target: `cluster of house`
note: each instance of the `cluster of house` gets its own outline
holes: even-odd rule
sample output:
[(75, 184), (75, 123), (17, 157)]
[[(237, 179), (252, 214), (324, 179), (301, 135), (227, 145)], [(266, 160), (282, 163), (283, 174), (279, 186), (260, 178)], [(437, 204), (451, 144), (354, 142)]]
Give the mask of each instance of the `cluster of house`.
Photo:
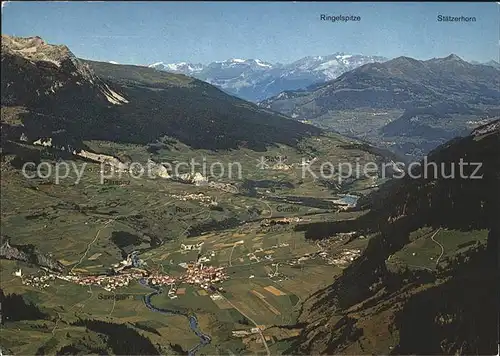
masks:
[(17, 270), (19, 271), (14, 272), (14, 276), (19, 277), (21, 278), (22, 282), (22, 284), (35, 287), (42, 289), (43, 289), (49, 286), (48, 281), (53, 280), (55, 279), (55, 275), (49, 274), (47, 274), (39, 276), (23, 276), (21, 269)]
[(171, 286), (169, 294), (175, 293), (175, 283), (185, 283), (199, 286), (204, 289), (209, 289), (215, 283), (222, 282), (228, 278), (224, 271), (223, 267), (204, 266), (203, 264), (188, 264), (186, 272), (179, 277), (175, 277), (167, 275), (163, 275), (158, 273), (150, 274), (146, 271), (135, 268), (131, 272), (109, 276), (104, 275), (79, 277), (71, 275), (67, 276), (57, 276), (58, 278), (63, 279), (77, 283), (81, 285), (98, 285), (106, 290), (111, 291), (117, 288), (129, 285), (130, 281), (144, 278), (152, 285), (167, 285)]
[(181, 276), (177, 278), (171, 276), (155, 274), (149, 276), (148, 279), (149, 284), (156, 285), (170, 285), (170, 289), (168, 292), (168, 296), (172, 299), (177, 298), (176, 293), (177, 290), (176, 283), (184, 283), (193, 285), (197, 285), (206, 290), (213, 291), (220, 289), (213, 285), (228, 279), (223, 267), (203, 266), (205, 265), (197, 263), (195, 264), (182, 264), (182, 267), (186, 268), (186, 272)]
[(215, 182), (209, 182), (207, 186), (215, 189), (220, 190), (224, 192), (237, 194), (239, 191), (238, 187), (234, 185), (229, 183)]
[[(276, 249), (284, 247), (288, 247), (290, 245), (287, 243), (279, 243), (277, 244), (269, 247), (269, 250), (264, 250), (263, 248), (259, 248), (247, 254), (247, 256), (251, 262), (260, 262), (262, 258), (271, 261), (273, 260), (273, 255), (274, 249)], [(264, 252), (264, 256), (259, 257), (255, 254), (260, 252)]]
[(174, 277), (166, 275), (153, 274), (148, 277), (148, 284), (157, 285), (170, 285), (175, 284), (177, 280)]
[(128, 286), (132, 280), (146, 279), (150, 285), (171, 285), (169, 296), (176, 291), (175, 283), (185, 283), (193, 285), (198, 285), (202, 288), (208, 290), (218, 289), (213, 285), (228, 279), (223, 267), (204, 266), (202, 262), (195, 264), (185, 264), (186, 270), (184, 274), (179, 277), (175, 277), (156, 273), (150, 274), (148, 271), (137, 268), (131, 268), (126, 271), (112, 275), (95, 275), (81, 276), (70, 273), (66, 275), (57, 273), (49, 272), (41, 276), (23, 276), (21, 270), (15, 272), (14, 275), (21, 278), (23, 284), (37, 287), (42, 289), (50, 286), (46, 281), (59, 279), (85, 286), (89, 286), (93, 285), (102, 287), (105, 291), (112, 291), (118, 288)]
[(190, 245), (185, 244), (181, 244), (181, 250), (183, 251), (187, 251), (194, 250), (201, 251), (202, 245), (203, 247), (204, 242), (201, 242), (197, 244), (188, 244)]
[(88, 276), (66, 275), (56, 275), (57, 278), (75, 283), (81, 285), (87, 286), (88, 285), (96, 285), (101, 287), (107, 291), (112, 291), (120, 287), (128, 286), (132, 280), (137, 280), (142, 278), (148, 275), (146, 271), (137, 270), (130, 273), (113, 275), (102, 275)]
[(261, 248), (260, 251), (256, 250), (255, 252), (248, 253), (247, 256), (248, 256), (250, 261), (252, 262), (256, 262), (256, 263), (260, 262), (260, 258), (254, 254), (257, 252), (263, 251), (262, 250)]
[(248, 336), (254, 334), (258, 334), (262, 331), (266, 329), (265, 325), (259, 325), (256, 327), (254, 327), (248, 330), (234, 330), (232, 331), (232, 335), (235, 337), (243, 337)]
[(317, 258), (318, 257), (324, 260), (327, 264), (334, 265), (344, 268), (361, 255), (361, 250), (357, 249), (344, 249), (332, 256), (329, 252), (323, 250), (323, 251), (311, 253), (306, 254), (297, 259), (292, 260), (288, 262), (291, 265), (296, 265), (308, 260)]
[(228, 279), (223, 267), (206, 266), (201, 263), (183, 263), (179, 265), (187, 269), (181, 276), (177, 277), (155, 273), (150, 274), (146, 277), (148, 284), (155, 285), (168, 285), (172, 286), (177, 283), (183, 283), (197, 285), (205, 289), (209, 289), (212, 284), (218, 283)]
[(325, 258), (329, 264), (333, 264), (338, 266), (341, 267), (345, 267), (361, 255), (361, 250), (357, 249), (345, 249), (333, 257), (327, 257)]
[(284, 217), (282, 218), (269, 219), (265, 219), (261, 222), (261, 226), (265, 227), (278, 224), (283, 225), (287, 224), (296, 223), (304, 221), (305, 220), (299, 217)]
[(228, 279), (227, 275), (224, 271), (224, 267), (205, 266), (202, 264), (189, 264), (187, 269), (184, 275), (180, 279), (183, 283), (198, 285), (204, 289), (210, 289), (214, 283), (218, 283)]
[(130, 281), (143, 278), (148, 272), (137, 270), (131, 273), (114, 275), (77, 276), (79, 275), (70, 274), (66, 275), (47, 271), (45, 275), (38, 276), (34, 275), (30, 276), (23, 276), (21, 270), (19, 270), (13, 274), (21, 278), (23, 284), (36, 287), (42, 289), (49, 286), (48, 281), (59, 279), (81, 285), (85, 286), (96, 285), (101, 287), (107, 291), (112, 291), (119, 287), (121, 287), (129, 285)]
[(233, 337), (241, 338), (244, 344), (248, 344), (254, 342), (258, 344), (262, 344), (262, 338), (263, 336), (266, 343), (272, 342), (273, 343), (279, 340), (275, 336), (267, 335), (260, 335), (263, 330), (265, 330), (265, 325), (258, 325), (258, 327), (251, 328), (250, 330), (233, 330), (232, 333)]

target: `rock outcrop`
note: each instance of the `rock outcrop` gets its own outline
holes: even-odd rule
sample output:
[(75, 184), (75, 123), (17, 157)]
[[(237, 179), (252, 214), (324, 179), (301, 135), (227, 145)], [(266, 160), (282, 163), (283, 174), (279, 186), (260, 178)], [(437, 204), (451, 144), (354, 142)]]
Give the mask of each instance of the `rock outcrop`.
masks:
[(22, 261), (28, 263), (32, 263), (38, 266), (48, 268), (48, 269), (60, 272), (63, 271), (64, 267), (60, 262), (54, 260), (50, 257), (43, 254), (38, 251), (32, 246), (17, 246), (11, 245), (7, 239), (1, 239), (4, 240), (0, 248), (0, 258), (5, 259)]

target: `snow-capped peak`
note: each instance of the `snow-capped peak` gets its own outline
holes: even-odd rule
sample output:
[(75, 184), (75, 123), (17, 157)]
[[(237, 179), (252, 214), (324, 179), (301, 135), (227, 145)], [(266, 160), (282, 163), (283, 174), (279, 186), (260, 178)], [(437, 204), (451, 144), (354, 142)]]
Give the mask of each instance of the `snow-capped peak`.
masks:
[(153, 68), (161, 66), (165, 65), (164, 64), (163, 62), (158, 62), (151, 64), (147, 67)]
[(257, 58), (253, 59), (231, 58), (221, 61), (216, 61), (205, 65), (183, 62), (167, 64), (161, 62), (153, 63), (150, 67), (171, 72), (185, 74), (207, 82), (235, 95), (254, 101), (258, 101), (276, 95), (284, 91), (296, 90), (315, 83), (319, 83), (334, 79), (346, 72), (367, 63), (386, 60), (385, 58), (376, 56), (367, 56), (337, 52), (329, 55), (313, 56), (308, 56), (289, 64), (271, 63)]
[(195, 64), (184, 62), (174, 63), (170, 63), (166, 64), (163, 62), (158, 62), (150, 65), (147, 67), (154, 68), (160, 70), (175, 72), (186, 74), (197, 73), (204, 69), (204, 66), (200, 64)]
[(199, 71), (203, 69), (203, 66), (199, 64), (194, 64), (183, 62), (178, 63), (168, 64), (167, 63), (166, 68), (173, 71), (187, 71), (194, 72)]
[(241, 68), (241, 69), (245, 68), (256, 69), (260, 70), (271, 69), (274, 67), (273, 64), (263, 61), (259, 59), (247, 59), (233, 58), (223, 61), (216, 61), (208, 65), (213, 68), (218, 67), (222, 69), (227, 68)]

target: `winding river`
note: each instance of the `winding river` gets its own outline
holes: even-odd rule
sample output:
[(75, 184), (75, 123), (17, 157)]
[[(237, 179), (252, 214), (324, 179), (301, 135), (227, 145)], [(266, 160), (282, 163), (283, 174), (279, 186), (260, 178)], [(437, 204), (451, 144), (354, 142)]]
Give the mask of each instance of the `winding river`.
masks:
[(190, 328), (196, 335), (200, 339), (200, 343), (195, 346), (188, 351), (188, 356), (194, 356), (198, 350), (207, 345), (211, 343), (211, 337), (205, 334), (199, 329), (198, 320), (194, 314), (189, 314), (185, 312), (177, 310), (173, 310), (158, 308), (152, 304), (151, 299), (154, 296), (162, 293), (162, 289), (158, 286), (152, 286), (148, 284), (146, 280), (143, 278), (138, 282), (144, 286), (153, 289), (153, 292), (144, 296), (143, 299), (145, 304), (147, 308), (154, 312), (162, 313), (168, 315), (180, 315), (184, 316), (188, 319)]

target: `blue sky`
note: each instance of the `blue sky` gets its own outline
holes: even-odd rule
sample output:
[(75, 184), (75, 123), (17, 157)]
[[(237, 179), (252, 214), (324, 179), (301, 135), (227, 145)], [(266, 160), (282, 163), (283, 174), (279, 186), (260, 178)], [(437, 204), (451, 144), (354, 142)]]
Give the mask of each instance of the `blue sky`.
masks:
[[(248, 2), (199, 2), (10, 2), (2, 6), (2, 33), (19, 36), (39, 35), (49, 43), (66, 44), (78, 57), (131, 64), (148, 64), (159, 61), (168, 62), (184, 61), (202, 63), (231, 58), (258, 58), (266, 61), (288, 63), (309, 55), (325, 55), (337, 52), (394, 57), (402, 55), (423, 59), (448, 56), (452, 52), (467, 60), (486, 61), (499, 58), (500, 18), (500, 6), (497, 2), (481, 3), (400, 3)], [(320, 14), (361, 16), (361, 22), (335, 23), (319, 20)], [(439, 14), (453, 16), (475, 16), (478, 21), (469, 23), (441, 23), (436, 20)]]

